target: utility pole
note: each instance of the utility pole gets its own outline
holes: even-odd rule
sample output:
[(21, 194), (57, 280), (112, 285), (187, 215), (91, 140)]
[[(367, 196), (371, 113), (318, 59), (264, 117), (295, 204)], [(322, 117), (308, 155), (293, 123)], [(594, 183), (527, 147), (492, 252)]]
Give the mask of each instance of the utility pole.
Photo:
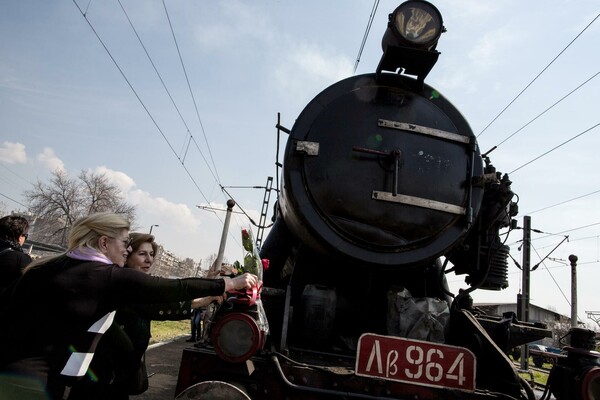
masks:
[[(530, 258), (531, 250), (530, 252), (531, 240), (531, 216), (524, 216), (523, 227), (523, 249), (522, 272), (522, 290), (519, 319), (523, 322), (529, 322), (529, 310), (530, 288)], [(528, 362), (529, 354), (527, 344), (521, 346), (521, 370), (528, 371)]]
[(578, 258), (576, 255), (570, 255), (569, 259), (571, 267), (571, 328), (577, 328), (577, 278), (576, 269)]
[(230, 198), (227, 202), (227, 211), (224, 223), (218, 254), (214, 266), (211, 266), (209, 270), (209, 276), (214, 277), (218, 276), (218, 272), (220, 272), (225, 249), (227, 236), (229, 228), (231, 215), (233, 208), (235, 205), (235, 201)]
[[(212, 278), (217, 278), (221, 270), (221, 266), (224, 254), (231, 216), (234, 207), (236, 203), (232, 198), (227, 201), (227, 209), (220, 244), (216, 260), (215, 260), (213, 265), (209, 266), (207, 277)], [(205, 314), (206, 315), (203, 319), (204, 323), (203, 328), (201, 331), (202, 339), (201, 341), (206, 342), (209, 334), (211, 325), (218, 308), (215, 301), (207, 306)]]

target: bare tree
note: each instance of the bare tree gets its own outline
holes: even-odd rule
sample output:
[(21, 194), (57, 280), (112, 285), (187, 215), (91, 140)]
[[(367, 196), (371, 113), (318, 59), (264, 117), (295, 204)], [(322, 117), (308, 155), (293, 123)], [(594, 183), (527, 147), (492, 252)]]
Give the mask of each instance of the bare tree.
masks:
[(127, 203), (118, 187), (110, 182), (105, 174), (96, 174), (92, 172), (82, 170), (78, 178), (72, 178), (64, 171), (56, 169), (48, 183), (37, 181), (33, 186), (32, 190), (25, 191), (24, 195), (32, 213), (36, 219), (35, 240), (66, 247), (67, 232), (76, 219), (94, 212), (109, 211), (126, 214), (127, 218), (133, 223), (135, 216), (135, 208)]
[(88, 208), (88, 214), (98, 212), (107, 211), (109, 210), (118, 213), (126, 214), (132, 223), (135, 218), (135, 208), (124, 201), (120, 189), (116, 186), (111, 184), (105, 174), (97, 174), (87, 171), (81, 171), (79, 178), (85, 189), (83, 194), (84, 198), (83, 202)]

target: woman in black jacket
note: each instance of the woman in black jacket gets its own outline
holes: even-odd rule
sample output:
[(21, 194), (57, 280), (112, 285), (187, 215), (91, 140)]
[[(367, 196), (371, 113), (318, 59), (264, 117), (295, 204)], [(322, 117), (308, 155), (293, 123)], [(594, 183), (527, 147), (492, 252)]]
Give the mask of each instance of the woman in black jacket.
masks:
[(27, 219), (18, 215), (11, 215), (0, 218), (0, 296), (2, 296), (3, 292), (15, 281), (21, 276), (22, 271), (31, 261), (31, 257), (23, 251), (22, 247), (28, 236), (29, 227), (29, 223)]
[(87, 373), (97, 343), (113, 322), (116, 309), (131, 304), (154, 304), (188, 300), (206, 296), (219, 296), (230, 290), (251, 287), (259, 282), (256, 276), (248, 274), (228, 280), (194, 278), (180, 279), (167, 279), (150, 276), (128, 268), (123, 268), (130, 250), (129, 223), (121, 214), (99, 213), (76, 220), (69, 233), (69, 249), (66, 253), (29, 264), (15, 288), (7, 307), (0, 316), (3, 327), (0, 331), (0, 384), (5, 398), (32, 398), (36, 395), (54, 400), (63, 398), (65, 386), (70, 386)]

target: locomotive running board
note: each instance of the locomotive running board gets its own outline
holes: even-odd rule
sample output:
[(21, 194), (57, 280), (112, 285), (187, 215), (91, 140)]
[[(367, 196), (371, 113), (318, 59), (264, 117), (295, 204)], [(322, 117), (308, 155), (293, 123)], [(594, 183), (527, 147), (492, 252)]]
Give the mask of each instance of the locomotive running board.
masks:
[(392, 192), (373, 191), (372, 196), (373, 199), (410, 205), (441, 211), (454, 214), (462, 215), (466, 215), (466, 209), (463, 207), (455, 205), (432, 200), (411, 196), (398, 194), (394, 195)]
[(461, 135), (446, 131), (408, 123), (401, 122), (382, 119), (378, 119), (378, 126), (386, 128), (390, 128), (400, 130), (419, 133), (425, 135), (436, 137), (456, 142), (468, 144), (470, 143), (470, 138), (466, 136)]

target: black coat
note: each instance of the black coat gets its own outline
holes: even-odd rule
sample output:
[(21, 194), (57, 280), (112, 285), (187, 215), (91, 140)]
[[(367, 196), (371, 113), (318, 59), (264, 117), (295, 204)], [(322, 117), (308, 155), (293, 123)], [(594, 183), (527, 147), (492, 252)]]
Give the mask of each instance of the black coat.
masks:
[[(68, 376), (80, 376), (87, 371), (76, 364), (79, 369), (72, 368), (72, 360), (78, 361), (78, 354), (92, 354), (97, 341), (92, 330), (111, 319), (106, 317), (112, 314), (116, 309), (133, 304), (155, 304), (189, 300), (199, 297), (223, 294), (225, 288), (224, 281), (198, 278), (176, 279), (167, 279), (149, 276), (130, 269), (94, 262), (76, 260), (63, 256), (46, 264), (27, 271), (18, 282), (7, 308), (0, 315), (3, 327), (0, 331), (0, 369), (10, 370), (17, 361), (18, 367), (27, 369), (28, 360), (43, 361), (48, 365), (48, 386), (54, 381), (70, 384)], [(35, 376), (40, 368), (34, 367), (30, 373)], [(67, 375), (64, 370), (76, 372)]]
[(91, 374), (87, 374), (86, 377), (72, 387), (68, 400), (103, 400), (109, 398), (113, 400), (125, 400), (129, 398), (132, 382), (135, 382), (138, 371), (141, 366), (142, 358), (148, 346), (151, 335), (151, 321), (178, 320), (190, 319), (191, 313), (191, 301), (161, 304), (137, 304), (124, 307), (118, 309), (112, 326), (102, 337), (95, 352), (94, 358), (89, 368), (93, 373), (94, 379), (90, 378)]
[(0, 295), (5, 292), (5, 290), (21, 276), (22, 271), (32, 260), (30, 256), (22, 251), (13, 249), (4, 243), (0, 242)]

